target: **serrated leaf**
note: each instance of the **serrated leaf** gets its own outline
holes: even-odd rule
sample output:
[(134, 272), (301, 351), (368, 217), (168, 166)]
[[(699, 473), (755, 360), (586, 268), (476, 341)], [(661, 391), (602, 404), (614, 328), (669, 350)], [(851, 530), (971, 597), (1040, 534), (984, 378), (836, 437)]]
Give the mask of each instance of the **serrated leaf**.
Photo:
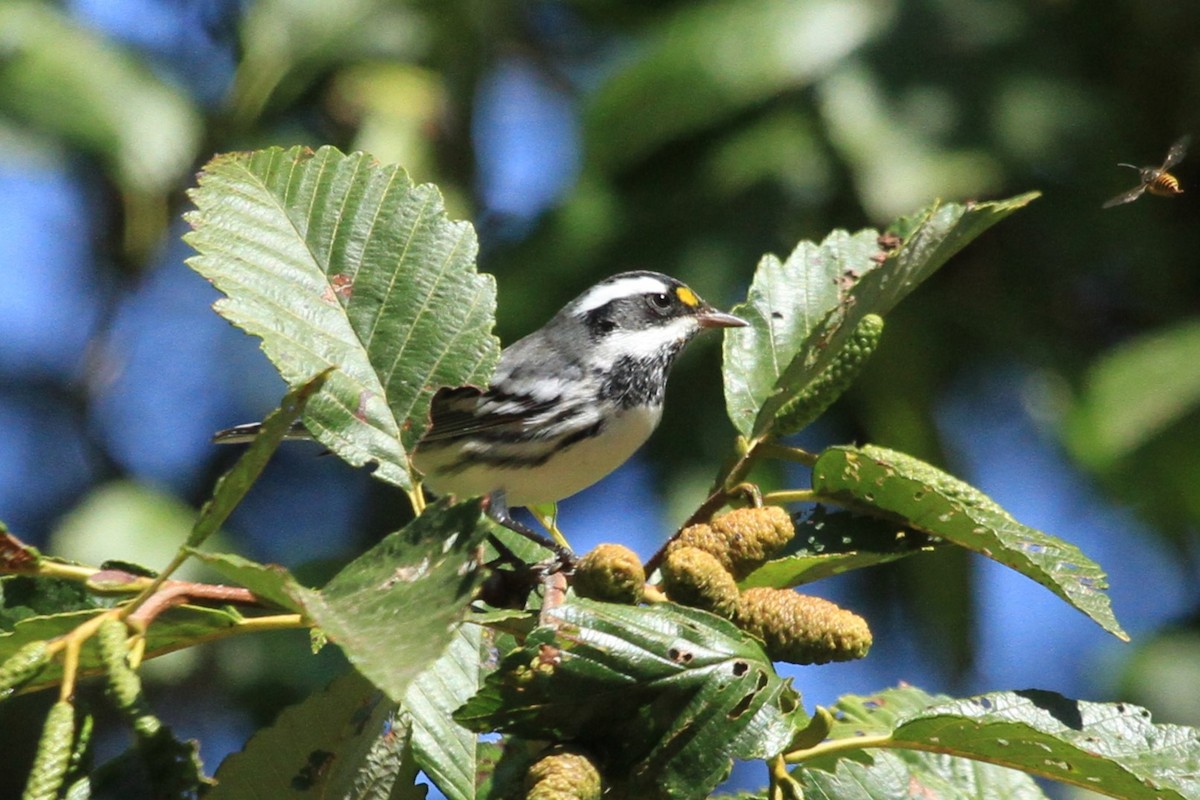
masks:
[(863, 317), (872, 313), (884, 316), (961, 248), (996, 223), (1038, 197), (1036, 191), (1001, 201), (978, 204), (935, 203), (917, 214), (894, 223), (891, 230), (906, 234), (895, 251), (882, 250), (878, 232), (869, 228), (853, 235), (837, 230), (818, 245), (802, 241), (785, 262), (768, 255), (760, 263), (745, 303), (731, 310), (751, 324), (727, 331), (724, 340), (725, 395), (728, 413), (738, 431), (747, 438), (767, 435), (780, 407), (817, 376), (838, 353)]
[[(726, 402), (730, 417), (739, 432), (748, 437), (753, 434), (764, 403), (779, 387), (780, 378), (798, 356), (812, 333), (844, 298), (849, 274), (858, 275), (872, 267), (871, 256), (879, 251), (877, 231), (866, 230), (853, 234), (839, 230), (832, 233), (819, 245), (803, 240), (783, 262), (769, 253), (759, 262), (745, 302), (730, 310), (747, 321), (749, 326), (727, 330), (723, 346)], [(793, 389), (798, 390), (804, 384), (796, 384)]]
[(4, 31), (3, 67), (0, 71), (0, 116), (15, 119), (98, 157), (127, 190), (158, 193), (167, 191), (191, 166), (199, 143), (201, 128), (200, 114), (184, 93), (158, 78), (140, 59), (114, 42), (73, 22), (68, 14), (51, 3), (9, 0), (0, 5), (0, 31)]
[(845, 759), (839, 761), (833, 772), (811, 769), (796, 769), (792, 775), (802, 786), (806, 800), (891, 800), (902, 797), (926, 797), (941, 800), (1043, 800), (1046, 796), (1030, 776), (1020, 771), (965, 759), (915, 752), (872, 751), (868, 764)]
[(454, 721), (453, 712), (470, 698), (479, 688), (481, 649), (483, 629), (473, 623), (459, 626), (449, 647), (443, 655), (415, 679), (405, 695), (403, 706), (411, 717), (413, 730), (412, 745), (418, 765), (449, 800), (474, 800), (476, 772), (476, 735)]
[(453, 639), (464, 614), (483, 577), (476, 553), (495, 524), (483, 514), (480, 500), (451, 505), (445, 500), (429, 507), (406, 527), (392, 534), (346, 566), (319, 591), (296, 589), (296, 599), (303, 605), (305, 612), (365, 675), (397, 702), (402, 702), (411, 682), (442, 655)]
[(668, 604), (645, 608), (575, 599), (548, 612), (553, 627), (540, 627), (486, 679), (483, 690), (455, 714), (458, 720), (476, 731), (498, 730), (528, 738), (573, 741), (597, 754), (625, 784), (621, 790), (635, 797), (703, 797), (724, 777), (733, 759), (765, 758), (776, 754), (794, 735), (800, 712), (798, 695), (775, 673), (760, 644), (727, 621), (707, 613)]
[(883, 447), (831, 447), (820, 454), (813, 468), (813, 490), (820, 495), (871, 513), (880, 512), (916, 530), (923, 531), (993, 559), (1037, 581), (1122, 640), (1129, 639), (1112, 613), (1105, 572), (1076, 546), (1020, 523), (979, 490), (916, 458)]
[(285, 395), (279, 408), (267, 415), (256, 438), (243, 450), (236, 463), (216, 481), (211, 497), (201, 507), (194, 526), (186, 542), (187, 547), (196, 548), (219, 530), (259, 476), (277, 448), (301, 417), (310, 399), (322, 390), (334, 368), (328, 367), (303, 382)]
[[(1185, 726), (1154, 724), (1147, 710), (1133, 705), (1076, 701), (1048, 691), (997, 692), (959, 700), (931, 696), (913, 687), (904, 687), (865, 697), (848, 696), (841, 699), (836, 708), (839, 721), (829, 735), (831, 740), (860, 739), (895, 749), (909, 748), (989, 762), (1116, 797), (1179, 800), (1200, 796), (1200, 731)], [(835, 769), (830, 754), (804, 762), (806, 768)]]
[(192, 551), (191, 557), (206, 564), (229, 580), (249, 590), (262, 599), (288, 610), (302, 611), (302, 606), (295, 598), (303, 587), (299, 584), (287, 569), (277, 564), (261, 564), (235, 554)]
[(290, 386), (332, 365), (337, 369), (306, 409), (305, 424), (313, 436), (351, 464), (377, 463), (376, 477), (410, 489), (414, 480), (407, 456), (428, 425), (428, 403), (438, 387), (487, 382), (500, 350), (493, 335), (494, 280), (475, 271), (476, 238), (470, 224), (447, 219), (437, 187), (413, 184), (400, 167), (377, 165), (362, 153), (345, 155), (328, 146), (317, 151), (279, 148), (218, 156), (205, 167), (191, 196), (198, 209), (187, 216), (194, 229), (185, 238), (199, 253), (187, 262), (227, 295), (214, 306), (223, 317), (261, 340), (265, 352)]
[(796, 535), (782, 556), (770, 560), (739, 583), (743, 589), (757, 587), (790, 588), (849, 571), (889, 562), (920, 552), (932, 550), (934, 546), (929, 537), (888, 521), (840, 511), (830, 512), (818, 506), (813, 512), (795, 522)]
[[(374, 786), (388, 775), (399, 777), (407, 731), (389, 724), (396, 706), (359, 673), (352, 671), (334, 681), (329, 687), (284, 710), (272, 725), (257, 732), (240, 751), (227, 757), (215, 773), (216, 787), (204, 796), (210, 800), (251, 798), (265, 800), (279, 798), (387, 798), (393, 786), (386, 786), (384, 794), (369, 794), (361, 779), (365, 771)], [(386, 737), (398, 740), (401, 746), (369, 758), (377, 743)]]

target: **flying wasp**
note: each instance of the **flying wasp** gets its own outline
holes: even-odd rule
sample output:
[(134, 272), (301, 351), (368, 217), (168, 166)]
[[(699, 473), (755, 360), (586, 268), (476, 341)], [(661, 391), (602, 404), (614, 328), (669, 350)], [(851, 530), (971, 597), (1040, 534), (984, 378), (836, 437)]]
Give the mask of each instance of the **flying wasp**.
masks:
[(1173, 197), (1182, 193), (1178, 179), (1167, 170), (1179, 163), (1186, 153), (1191, 137), (1186, 134), (1172, 144), (1161, 167), (1144, 167), (1140, 168), (1130, 164), (1122, 163), (1117, 166), (1129, 167), (1138, 170), (1141, 181), (1140, 185), (1111, 199), (1103, 204), (1104, 209), (1136, 200), (1146, 191), (1158, 196)]

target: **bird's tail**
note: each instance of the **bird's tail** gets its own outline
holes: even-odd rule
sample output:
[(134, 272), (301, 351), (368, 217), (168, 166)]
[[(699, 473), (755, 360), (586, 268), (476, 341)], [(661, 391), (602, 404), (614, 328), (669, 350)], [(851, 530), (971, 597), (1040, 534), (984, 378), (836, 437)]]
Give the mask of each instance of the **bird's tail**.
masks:
[[(261, 430), (262, 423), (256, 422), (238, 425), (216, 432), (212, 437), (212, 441), (217, 444), (240, 444), (252, 442)], [(300, 422), (295, 422), (284, 438), (292, 440), (311, 440), (312, 436), (303, 426)]]

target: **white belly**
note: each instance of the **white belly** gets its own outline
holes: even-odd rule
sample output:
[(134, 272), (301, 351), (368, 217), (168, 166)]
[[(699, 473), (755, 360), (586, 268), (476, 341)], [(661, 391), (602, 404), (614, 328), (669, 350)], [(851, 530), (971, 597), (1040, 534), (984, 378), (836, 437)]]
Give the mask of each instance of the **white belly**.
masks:
[(574, 494), (600, 480), (627, 460), (647, 439), (656, 427), (661, 417), (661, 407), (635, 407), (624, 412), (599, 435), (579, 442), (557, 453), (540, 466), (511, 469), (503, 469), (492, 466), (471, 467), (448, 476), (437, 477), (435, 464), (418, 462), (418, 466), (427, 470), (426, 485), (438, 494), (453, 494), (461, 497), (486, 495), (500, 489), (504, 490), (508, 506), (525, 506), (556, 501)]

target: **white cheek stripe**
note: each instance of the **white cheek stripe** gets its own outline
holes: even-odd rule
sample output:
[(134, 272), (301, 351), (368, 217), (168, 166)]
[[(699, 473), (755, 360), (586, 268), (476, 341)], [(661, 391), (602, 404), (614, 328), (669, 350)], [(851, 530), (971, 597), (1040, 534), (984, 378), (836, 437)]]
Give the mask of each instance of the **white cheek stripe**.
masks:
[(663, 348), (673, 342), (689, 338), (695, 332), (697, 325), (693, 317), (679, 317), (663, 327), (631, 331), (618, 330), (608, 334), (599, 344), (605, 360), (610, 362), (623, 356), (628, 356), (639, 359), (652, 358), (660, 354)]
[(594, 309), (599, 308), (616, 299), (634, 295), (654, 293), (670, 293), (670, 287), (661, 280), (650, 276), (638, 276), (621, 279), (612, 283), (594, 287), (578, 299), (573, 310), (574, 315), (582, 315)]

